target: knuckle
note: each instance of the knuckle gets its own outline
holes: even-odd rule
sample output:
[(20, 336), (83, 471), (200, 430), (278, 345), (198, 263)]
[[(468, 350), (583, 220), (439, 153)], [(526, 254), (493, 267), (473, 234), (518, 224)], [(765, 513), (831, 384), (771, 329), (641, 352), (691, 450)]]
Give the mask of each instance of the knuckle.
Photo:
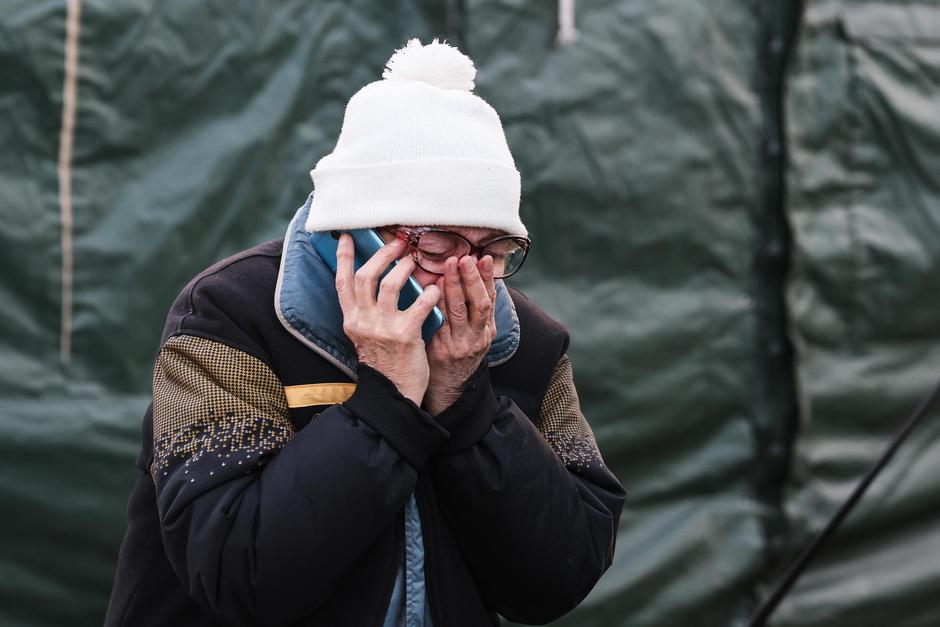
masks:
[(395, 289), (397, 286), (395, 279), (392, 275), (388, 275), (380, 281), (380, 289), (384, 291)]

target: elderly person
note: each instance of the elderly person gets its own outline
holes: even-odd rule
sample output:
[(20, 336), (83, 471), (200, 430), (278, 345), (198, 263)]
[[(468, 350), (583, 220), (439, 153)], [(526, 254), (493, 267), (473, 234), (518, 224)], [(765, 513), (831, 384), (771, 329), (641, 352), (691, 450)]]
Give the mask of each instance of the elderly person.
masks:
[[(578, 404), (567, 348), (568, 332), (501, 280), (519, 269), (529, 248), (518, 213), (520, 183), (496, 112), (472, 92), (475, 71), (469, 58), (444, 43), (411, 41), (391, 58), (384, 79), (367, 85), (350, 100), (337, 146), (313, 170), (314, 191), (289, 225), (286, 236), (232, 256), (203, 271), (186, 286), (170, 310), (154, 372), (153, 401), (144, 418), (143, 444), (106, 625), (340, 625), (477, 626), (498, 624), (497, 614), (516, 622), (545, 623), (576, 607), (611, 563), (624, 492), (603, 461)], [(335, 274), (311, 245), (309, 233), (374, 227), (387, 243), (356, 271), (349, 234), (339, 237)], [(400, 311), (397, 296), (410, 275), (425, 289), (413, 304)], [(421, 324), (436, 305), (446, 321), (426, 344)]]

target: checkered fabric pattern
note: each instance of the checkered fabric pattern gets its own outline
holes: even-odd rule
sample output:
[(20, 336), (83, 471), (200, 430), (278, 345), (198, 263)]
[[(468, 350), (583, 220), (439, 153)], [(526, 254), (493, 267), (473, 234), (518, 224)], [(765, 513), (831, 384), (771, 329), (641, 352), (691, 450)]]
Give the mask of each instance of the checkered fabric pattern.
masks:
[(163, 346), (157, 359), (153, 382), (153, 411), (154, 457), (150, 472), (156, 478), (178, 460), (188, 466), (206, 455), (214, 455), (221, 466), (225, 466), (226, 460), (235, 456), (256, 458), (277, 452), (294, 434), (294, 428), (288, 417), (288, 406), (282, 384), (268, 366), (256, 358), (224, 344), (199, 337), (181, 335), (170, 338)]
[(566, 355), (559, 360), (554, 371), (546, 394), (541, 404), (539, 431), (566, 466), (570, 468), (585, 468), (594, 463), (604, 465), (592, 431), (581, 411), (577, 391), (574, 385), (572, 368), (570, 358)]

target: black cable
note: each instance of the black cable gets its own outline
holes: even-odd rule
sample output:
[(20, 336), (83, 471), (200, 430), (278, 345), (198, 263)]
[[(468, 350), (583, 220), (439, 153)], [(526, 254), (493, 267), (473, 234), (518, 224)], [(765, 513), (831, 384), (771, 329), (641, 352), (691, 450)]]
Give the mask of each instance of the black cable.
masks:
[(938, 382), (930, 394), (922, 400), (890, 443), (880, 458), (857, 485), (849, 497), (829, 521), (825, 527), (801, 552), (791, 565), (782, 580), (762, 604), (746, 626), (748, 627), (762, 627), (797, 580), (809, 562), (825, 542), (838, 528), (864, 494), (877, 475), (888, 463), (902, 443), (924, 417), (928, 409), (940, 394), (940, 382)]

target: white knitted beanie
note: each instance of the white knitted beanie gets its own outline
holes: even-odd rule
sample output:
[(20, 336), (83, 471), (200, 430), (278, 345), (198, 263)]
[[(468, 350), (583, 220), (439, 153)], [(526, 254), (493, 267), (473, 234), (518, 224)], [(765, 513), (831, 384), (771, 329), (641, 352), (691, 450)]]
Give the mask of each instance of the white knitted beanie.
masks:
[(457, 49), (436, 39), (425, 47), (414, 38), (390, 58), (382, 79), (364, 86), (348, 101), (342, 128), (333, 152), (320, 159), (311, 173), (315, 189), (305, 230), (310, 231), (375, 227), (393, 224), (488, 227), (523, 236), (528, 233), (519, 217), (521, 183), (496, 110), (472, 92), (476, 71), (472, 61)]

